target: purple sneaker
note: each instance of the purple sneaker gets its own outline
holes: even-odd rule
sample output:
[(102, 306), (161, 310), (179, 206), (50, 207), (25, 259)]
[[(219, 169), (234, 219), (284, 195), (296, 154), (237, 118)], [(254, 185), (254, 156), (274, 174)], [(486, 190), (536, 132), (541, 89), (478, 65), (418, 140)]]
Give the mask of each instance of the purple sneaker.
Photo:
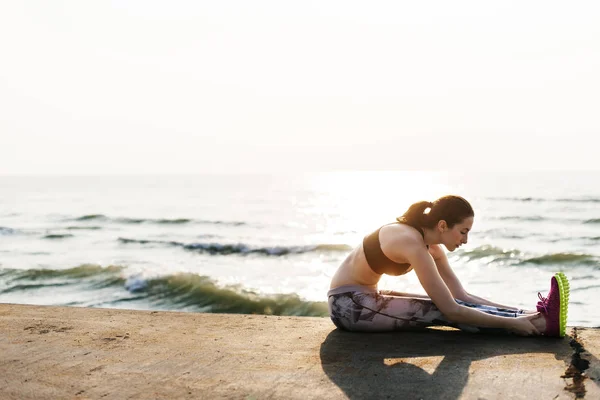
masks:
[(567, 278), (561, 273), (557, 273), (551, 279), (551, 286), (550, 291), (547, 297), (543, 297), (541, 293), (537, 293), (540, 300), (537, 304), (537, 310), (544, 315), (546, 322), (546, 329), (543, 335), (551, 337), (564, 337), (566, 328), (568, 300), (569, 298), (569, 284)]

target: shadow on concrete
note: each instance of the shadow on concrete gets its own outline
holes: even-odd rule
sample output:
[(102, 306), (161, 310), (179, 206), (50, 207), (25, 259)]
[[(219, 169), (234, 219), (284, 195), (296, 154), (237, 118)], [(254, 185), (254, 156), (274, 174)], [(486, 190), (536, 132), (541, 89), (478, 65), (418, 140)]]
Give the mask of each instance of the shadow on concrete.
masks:
[(572, 348), (562, 339), (538, 339), (496, 335), (470, 334), (455, 330), (428, 329), (416, 332), (372, 333), (358, 333), (342, 331), (336, 328), (327, 336), (320, 349), (322, 367), (327, 376), (351, 399), (398, 399), (458, 399), (467, 383), (470, 365), (474, 361), (511, 354), (544, 353), (554, 354), (557, 359), (564, 360), (566, 366), (571, 362)]

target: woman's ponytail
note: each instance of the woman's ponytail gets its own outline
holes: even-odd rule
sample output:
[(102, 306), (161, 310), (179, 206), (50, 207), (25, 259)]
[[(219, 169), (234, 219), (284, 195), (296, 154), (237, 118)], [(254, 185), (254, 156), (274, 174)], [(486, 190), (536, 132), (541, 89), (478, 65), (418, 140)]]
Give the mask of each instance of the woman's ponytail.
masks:
[(433, 207), (433, 203), (426, 201), (421, 201), (415, 203), (411, 205), (408, 209), (402, 216), (397, 218), (397, 221), (403, 223), (413, 226), (418, 227), (427, 226), (428, 213), (424, 212)]
[(397, 218), (397, 221), (403, 223), (416, 227), (423, 228), (432, 228), (441, 220), (445, 220), (449, 228), (464, 220), (465, 218), (474, 216), (474, 212), (472, 207), (467, 200), (459, 196), (451, 195), (446, 195), (432, 202), (422, 201), (412, 204), (402, 216)]

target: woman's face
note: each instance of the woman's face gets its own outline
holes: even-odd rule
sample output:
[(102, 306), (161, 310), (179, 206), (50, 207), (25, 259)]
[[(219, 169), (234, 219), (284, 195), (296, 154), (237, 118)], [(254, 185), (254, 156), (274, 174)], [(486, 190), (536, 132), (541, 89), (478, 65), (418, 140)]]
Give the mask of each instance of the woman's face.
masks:
[(451, 228), (445, 230), (442, 234), (442, 242), (447, 249), (451, 252), (455, 250), (463, 244), (466, 244), (468, 240), (468, 235), (472, 227), (474, 221), (474, 217), (467, 217), (461, 222), (456, 224)]

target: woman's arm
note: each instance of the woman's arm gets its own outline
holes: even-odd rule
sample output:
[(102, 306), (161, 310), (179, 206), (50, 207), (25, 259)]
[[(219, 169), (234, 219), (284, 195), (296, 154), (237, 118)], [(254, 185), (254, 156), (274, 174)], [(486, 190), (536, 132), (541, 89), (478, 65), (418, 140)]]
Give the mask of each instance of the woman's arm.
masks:
[(466, 302), (497, 307), (510, 310), (519, 311), (517, 307), (502, 305), (471, 294), (466, 291), (450, 266), (446, 255), (440, 245), (431, 245), (429, 251), (434, 260), (441, 277), (447, 285), (455, 299), (461, 300)]
[(537, 315), (530, 315), (516, 318), (491, 315), (472, 308), (460, 305), (455, 301), (451, 292), (440, 274), (434, 260), (425, 247), (422, 242), (408, 238), (403, 238), (399, 247), (406, 249), (403, 253), (413, 267), (422, 286), (439, 310), (452, 322), (469, 324), (474, 326), (481, 327), (503, 328), (521, 335), (541, 334), (531, 322)]

